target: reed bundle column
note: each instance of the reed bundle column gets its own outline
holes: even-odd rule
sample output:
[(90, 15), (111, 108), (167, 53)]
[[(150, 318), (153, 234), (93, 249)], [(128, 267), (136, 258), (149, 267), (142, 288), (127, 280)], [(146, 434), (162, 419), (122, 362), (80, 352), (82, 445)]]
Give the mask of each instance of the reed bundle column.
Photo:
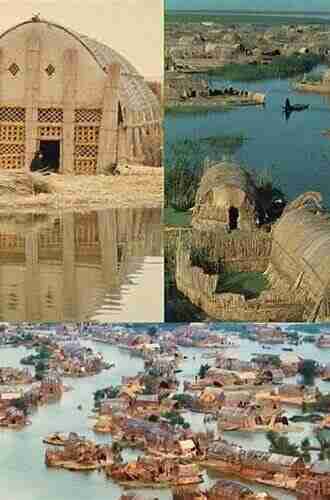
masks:
[(25, 131), (26, 137), (25, 142), (26, 146), (25, 163), (25, 169), (29, 172), (32, 159), (37, 149), (38, 137), (38, 104), (40, 92), (40, 70), (41, 48), (41, 41), (36, 30), (34, 32), (27, 42), (26, 51), (26, 68), (25, 91), (25, 100), (26, 114)]
[(99, 148), (97, 169), (97, 173), (100, 174), (105, 173), (107, 168), (111, 164), (117, 164), (118, 156), (118, 121), (119, 99), (120, 74), (121, 70), (119, 63), (114, 63), (107, 67), (107, 72), (103, 98), (103, 109), (99, 140)]
[(77, 79), (78, 57), (77, 51), (73, 49), (67, 49), (64, 53), (63, 57), (64, 61), (63, 102), (63, 146), (62, 144), (63, 158), (61, 168), (61, 172), (67, 174), (74, 174), (74, 155), (75, 139), (74, 135), (75, 131), (75, 105), (77, 89)]

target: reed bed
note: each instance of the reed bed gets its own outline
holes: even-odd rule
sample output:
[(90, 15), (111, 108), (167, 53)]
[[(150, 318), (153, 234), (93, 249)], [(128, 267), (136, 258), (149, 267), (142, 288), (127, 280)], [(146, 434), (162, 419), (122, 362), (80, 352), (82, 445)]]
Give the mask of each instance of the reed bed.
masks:
[(99, 175), (95, 176), (65, 175), (52, 174), (48, 175), (43, 175), (39, 173), (7, 172), (0, 174), (0, 213), (28, 212), (37, 213), (45, 213), (70, 210), (79, 211), (87, 211), (95, 209), (118, 207), (135, 207), (144, 206), (157, 207), (162, 206), (163, 196), (163, 169), (134, 165), (119, 167), (120, 175)]

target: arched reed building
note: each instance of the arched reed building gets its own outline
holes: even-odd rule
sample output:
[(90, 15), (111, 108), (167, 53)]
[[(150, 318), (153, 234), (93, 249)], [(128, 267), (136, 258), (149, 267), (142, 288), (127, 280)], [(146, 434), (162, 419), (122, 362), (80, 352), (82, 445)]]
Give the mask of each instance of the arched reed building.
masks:
[(91, 174), (105, 172), (110, 164), (126, 161), (143, 162), (143, 144), (160, 133), (160, 106), (157, 98), (137, 70), (123, 57), (109, 47), (57, 24), (35, 17), (8, 30), (0, 36), (0, 169), (30, 169), (32, 159), (36, 151), (41, 150), (46, 162), (51, 163), (54, 169), (62, 173)]
[(200, 185), (196, 195), (196, 202), (194, 207), (192, 224), (196, 228), (220, 228), (226, 226), (232, 229), (251, 229), (255, 227), (257, 215), (257, 194), (253, 179), (246, 170), (244, 170), (234, 163), (226, 162), (222, 162), (209, 168), (202, 177)]

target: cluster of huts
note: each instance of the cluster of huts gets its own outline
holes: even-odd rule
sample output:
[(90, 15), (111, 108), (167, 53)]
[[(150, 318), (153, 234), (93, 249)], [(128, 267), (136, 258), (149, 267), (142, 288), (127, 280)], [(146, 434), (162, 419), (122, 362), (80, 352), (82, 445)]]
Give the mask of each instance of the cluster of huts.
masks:
[[(221, 162), (207, 168), (200, 183), (192, 213), (192, 228), (183, 235), (178, 232), (177, 241), (175, 275), (177, 289), (210, 317), (218, 320), (271, 322), (326, 321), (330, 316), (330, 297), (327, 277), (330, 254), (327, 237), (329, 230), (329, 216), (322, 207), (321, 193), (307, 192), (286, 205), (282, 195), (271, 197), (266, 204), (258, 185), (250, 173), (236, 163)], [(228, 285), (222, 290), (223, 277), (228, 273), (250, 273), (259, 275), (264, 284), (253, 290), (244, 291), (243, 285), (232, 288)], [(273, 341), (285, 335), (272, 332)], [(314, 245), (310, 247), (310, 234), (313, 234)], [(264, 335), (265, 340), (269, 342), (269, 335)]]
[(87, 471), (100, 469), (114, 462), (114, 455), (110, 446), (97, 444), (92, 441), (71, 433), (60, 448), (57, 446), (48, 447), (45, 452), (45, 464), (49, 467), (55, 467), (75, 471)]
[(0, 367), (0, 385), (14, 385), (31, 384), (33, 381), (33, 376), (29, 369), (25, 369), (21, 370), (16, 368), (8, 367)]
[(75, 377), (81, 377), (95, 375), (99, 373), (104, 369), (108, 369), (111, 365), (105, 361), (100, 353), (95, 353), (91, 348), (83, 346), (77, 341), (74, 342), (51, 339), (45, 339), (38, 345), (36, 354), (31, 354), (20, 361), (24, 364), (37, 366), (41, 362), (46, 364), (48, 368), (58, 371), (62, 376)]
[(188, 75), (175, 74), (169, 73), (166, 78), (165, 93), (166, 102), (170, 105), (174, 103), (180, 104), (187, 103), (191, 104), (196, 103), (201, 104), (224, 103), (229, 102), (232, 104), (253, 104), (257, 105), (266, 103), (266, 94), (250, 91), (247, 89), (234, 87), (230, 85), (214, 88), (209, 80), (192, 78)]
[(214, 67), (232, 63), (253, 64), (269, 64), (277, 57), (282, 56), (314, 54), (326, 58), (330, 57), (330, 47), (326, 26), (273, 26), (269, 27), (261, 25), (236, 25), (228, 26), (216, 23), (181, 23), (179, 24), (168, 24), (166, 28), (166, 48), (165, 69), (169, 72), (183, 72), (202, 71)]
[(275, 453), (263, 452), (255, 450), (246, 450), (238, 445), (234, 445), (225, 441), (221, 441), (211, 446), (208, 451), (208, 466), (213, 467), (219, 471), (259, 483), (284, 489), (307, 492), (311, 490), (315, 487), (315, 482), (318, 480), (319, 490), (324, 493), (329, 491), (328, 483), (329, 483), (330, 474), (329, 465), (317, 462), (312, 465), (305, 464), (301, 457), (279, 455)]
[(7, 387), (3, 386), (0, 389), (0, 427), (14, 428), (23, 427), (31, 422), (28, 417), (34, 407), (52, 402), (61, 398), (65, 388), (59, 375), (55, 372), (47, 372), (41, 381), (32, 383), (29, 387), (15, 386), (11, 385)]

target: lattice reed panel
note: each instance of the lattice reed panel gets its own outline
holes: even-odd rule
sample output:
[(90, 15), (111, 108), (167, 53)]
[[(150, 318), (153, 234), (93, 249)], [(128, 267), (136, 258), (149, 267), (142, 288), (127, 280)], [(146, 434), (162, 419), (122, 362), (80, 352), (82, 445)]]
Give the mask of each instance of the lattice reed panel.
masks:
[(101, 121), (102, 115), (102, 109), (79, 109), (75, 110), (75, 121), (76, 123), (83, 122), (95, 122), (99, 123)]
[(25, 108), (19, 107), (0, 107), (0, 121), (5, 122), (24, 122), (25, 120)]
[(87, 126), (77, 126), (79, 127), (75, 127), (75, 144), (78, 145), (96, 145), (98, 144), (99, 134), (99, 127)]
[(38, 120), (39, 122), (58, 123), (63, 122), (63, 110), (58, 108), (42, 108), (38, 109)]
[(14, 144), (16, 143), (10, 144), (6, 144), (0, 143), (0, 155), (21, 155), (25, 153), (25, 145), (23, 144)]
[(94, 175), (96, 172), (96, 166), (97, 160), (95, 159), (76, 159), (75, 162), (75, 172), (76, 174), (87, 175)]
[(45, 127), (39, 127), (39, 138), (42, 139), (60, 139), (62, 135), (62, 127), (52, 126), (49, 126)]
[(3, 143), (24, 143), (25, 139), (25, 125), (1, 125), (0, 123), (0, 142)]
[(17, 144), (13, 143), (11, 144), (0, 144), (0, 169), (21, 169), (24, 167), (25, 159), (25, 144)]
[(81, 159), (86, 158), (97, 159), (98, 149), (97, 145), (76, 145), (75, 148), (75, 157)]

